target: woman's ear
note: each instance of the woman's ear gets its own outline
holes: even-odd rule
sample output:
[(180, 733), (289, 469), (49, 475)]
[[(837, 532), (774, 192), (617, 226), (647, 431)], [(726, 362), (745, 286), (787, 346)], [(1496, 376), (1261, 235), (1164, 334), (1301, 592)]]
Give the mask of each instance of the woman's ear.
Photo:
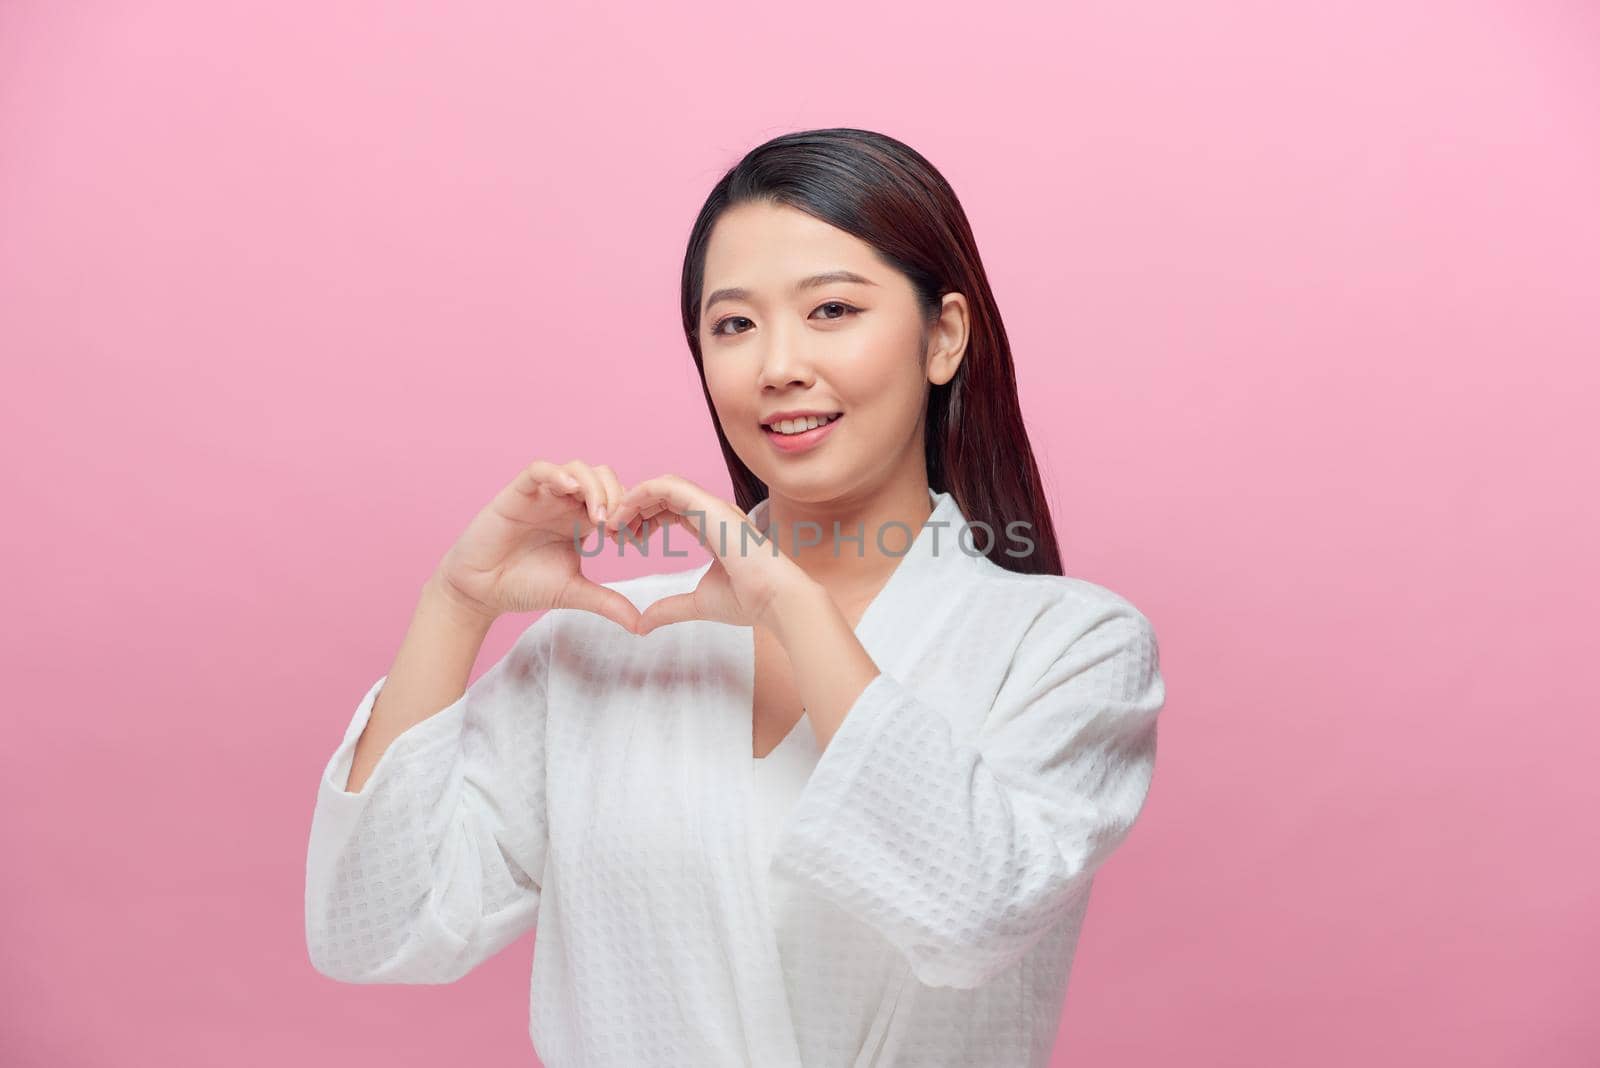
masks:
[(943, 295), (940, 314), (930, 327), (927, 346), (926, 375), (929, 382), (935, 385), (943, 385), (953, 378), (965, 353), (969, 332), (969, 309), (964, 295), (953, 292)]

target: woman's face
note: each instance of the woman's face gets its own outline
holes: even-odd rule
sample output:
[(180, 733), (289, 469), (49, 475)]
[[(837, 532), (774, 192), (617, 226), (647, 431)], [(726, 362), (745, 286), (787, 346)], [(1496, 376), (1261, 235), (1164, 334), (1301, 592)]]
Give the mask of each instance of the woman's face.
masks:
[[(699, 339), (708, 389), (726, 436), (741, 459), (776, 494), (794, 501), (819, 503), (870, 492), (885, 479), (926, 478), (922, 440), (927, 387), (953, 375), (965, 342), (965, 302), (958, 293), (945, 296), (945, 315), (930, 328), (924, 320), (909, 278), (884, 264), (867, 243), (799, 210), (767, 203), (744, 203), (725, 211), (714, 226), (706, 254)], [(835, 414), (835, 422), (796, 438), (768, 428), (775, 414), (793, 411)]]

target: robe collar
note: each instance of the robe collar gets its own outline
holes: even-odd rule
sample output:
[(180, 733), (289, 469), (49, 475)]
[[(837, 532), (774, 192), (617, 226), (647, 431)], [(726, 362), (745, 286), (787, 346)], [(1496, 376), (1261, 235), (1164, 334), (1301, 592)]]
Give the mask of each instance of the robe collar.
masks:
[[(915, 639), (929, 621), (941, 617), (937, 609), (978, 577), (985, 566), (996, 566), (978, 551), (993, 536), (980, 527), (963, 534), (968, 521), (950, 491), (928, 491), (933, 510), (919, 531), (908, 532), (905, 527), (889, 527), (882, 532), (882, 550), (892, 556), (901, 552), (911, 534), (915, 534), (885, 583), (867, 607), (854, 631), (880, 666), (892, 671), (897, 652), (914, 653)], [(747, 514), (754, 526), (766, 530), (770, 497), (761, 499)], [(876, 548), (876, 532), (866, 531), (864, 545)], [(840, 552), (856, 552), (854, 542), (840, 541)]]
[[(754, 686), (754, 636), (751, 628), (715, 625), (706, 640), (724, 644), (733, 700), (716, 702), (716, 715), (699, 708), (683, 720), (696, 760), (681, 760), (661, 773), (664, 780), (682, 782), (682, 789), (664, 791), (656, 804), (683, 804), (682, 812), (665, 823), (684, 837), (679, 849), (705, 856), (707, 898), (714, 899), (723, 872), (735, 873), (725, 912), (717, 917), (723, 939), (749, 950), (732, 958), (735, 994), (750, 1025), (745, 1034), (751, 1064), (799, 1068), (801, 1063), (776, 940), (744, 937), (744, 932), (773, 923), (765, 891), (760, 890), (749, 857), (754, 780), (750, 697)], [(910, 677), (936, 637), (961, 615), (960, 603), (976, 582), (997, 565), (975, 551), (989, 542), (982, 527), (970, 532), (963, 550), (961, 532), (967, 521), (951, 494), (929, 490), (932, 512), (918, 532), (889, 527), (882, 534), (883, 551), (892, 555), (911, 542), (853, 630), (879, 669), (896, 677)], [(715, 556), (699, 567), (680, 574), (690, 591), (715, 563)], [(747, 514), (758, 529), (766, 529), (769, 501), (762, 499)], [(742, 793), (742, 803), (728, 806), (729, 776)], [(875, 546), (876, 534), (867, 530), (864, 546)], [(841, 542), (841, 552), (854, 552), (854, 543)], [(725, 814), (723, 819), (705, 819), (712, 812)]]

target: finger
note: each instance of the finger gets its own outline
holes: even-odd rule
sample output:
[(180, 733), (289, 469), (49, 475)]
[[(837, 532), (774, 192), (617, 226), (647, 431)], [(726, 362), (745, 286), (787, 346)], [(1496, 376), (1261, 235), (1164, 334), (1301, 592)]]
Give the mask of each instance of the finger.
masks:
[(636, 531), (635, 537), (647, 541), (652, 532), (666, 526), (669, 513), (663, 506), (654, 505), (634, 510), (624, 521), (629, 528)]
[(641, 618), (638, 609), (628, 598), (615, 589), (596, 583), (586, 577), (579, 575), (573, 577), (557, 599), (556, 607), (580, 609), (600, 615), (611, 620), (631, 633), (639, 633), (637, 628)]
[(662, 505), (678, 509), (692, 506), (693, 494), (684, 482), (674, 476), (658, 476), (636, 484), (628, 490), (623, 503), (636, 505), (641, 507), (649, 505)]
[(689, 480), (677, 475), (663, 475), (637, 484), (629, 493), (639, 492), (645, 499), (653, 500), (680, 511), (687, 511), (702, 508), (723, 518), (734, 517), (747, 520), (747, 514), (735, 504)]
[(653, 509), (659, 511), (663, 504), (660, 497), (659, 479), (653, 479), (630, 487), (619, 502), (617, 515), (621, 518), (628, 519), (641, 514), (648, 514), (645, 509)]
[(644, 516), (638, 516), (625, 523), (613, 535), (619, 550), (624, 548), (624, 537), (636, 545), (643, 545), (649, 541), (654, 532), (662, 527), (660, 522)]
[(590, 466), (579, 460), (574, 460), (563, 466), (564, 470), (578, 480), (582, 487), (584, 501), (590, 521), (597, 526), (601, 524), (601, 514), (606, 502), (605, 492), (599, 477)]
[(563, 496), (581, 499), (582, 493), (582, 484), (568, 472), (560, 469), (545, 485), (553, 492)]
[(535, 502), (541, 491), (555, 497), (567, 497), (579, 490), (579, 484), (564, 472), (560, 466), (547, 461), (536, 460), (529, 463), (497, 496), (496, 505), (504, 515), (525, 515), (527, 507)]
[(619, 501), (613, 513), (607, 518), (618, 527), (624, 526), (635, 529), (640, 522), (651, 517), (639, 505), (638, 501), (634, 497), (634, 490), (629, 489)]
[(626, 490), (610, 465), (597, 465), (594, 470), (606, 490), (605, 517), (600, 527), (620, 551), (623, 546), (624, 530), (638, 538), (636, 526), (627, 526), (616, 523), (615, 516), (618, 505)]
[(681, 515), (687, 515), (707, 525), (717, 522), (727, 522), (738, 510), (697, 485), (679, 477), (669, 475), (647, 480), (632, 487), (624, 497), (620, 507), (622, 516), (629, 516), (648, 509), (653, 513), (669, 510)]
[(662, 626), (695, 620), (703, 618), (696, 608), (694, 596), (691, 592), (666, 596), (648, 605), (640, 618), (637, 632), (642, 635)]
[(663, 524), (679, 527), (700, 545), (720, 559), (725, 559), (729, 554), (748, 555), (750, 547), (764, 544), (759, 532), (740, 518), (737, 509), (715, 508), (709, 512), (702, 508), (697, 507), (680, 512), (666, 507), (661, 511), (659, 517)]
[(526, 465), (513, 480), (509, 488), (516, 492), (525, 496), (533, 496), (542, 488), (557, 489), (567, 477), (559, 466), (547, 461), (535, 460)]
[(627, 490), (613, 477), (607, 481), (608, 486), (615, 482), (615, 497), (608, 497), (607, 512), (603, 526), (607, 537), (621, 550), (624, 545), (624, 539), (631, 539), (637, 544), (649, 538), (649, 528), (646, 521), (649, 517), (638, 512), (623, 516), (619, 502), (624, 499)]
[(625, 492), (625, 489), (611, 467), (607, 465), (598, 465), (592, 468), (602, 484), (605, 494), (605, 509), (608, 520), (615, 511)]
[(664, 511), (660, 517), (664, 523), (683, 529), (703, 547), (711, 548), (711, 533), (707, 516), (699, 515), (685, 515), (670, 511)]
[(676, 527), (686, 532), (690, 541), (708, 549), (715, 556), (720, 556), (715, 546), (718, 541), (731, 541), (725, 534), (720, 539), (716, 528), (709, 528), (705, 517), (698, 514), (687, 516), (679, 514), (662, 506), (654, 515), (642, 520), (648, 524), (642, 540), (647, 542), (655, 530)]

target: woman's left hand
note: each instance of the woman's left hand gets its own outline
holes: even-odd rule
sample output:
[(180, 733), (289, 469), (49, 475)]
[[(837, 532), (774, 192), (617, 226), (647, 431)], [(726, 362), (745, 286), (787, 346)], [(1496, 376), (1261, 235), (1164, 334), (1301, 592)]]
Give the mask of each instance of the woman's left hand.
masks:
[(711, 565), (693, 592), (663, 597), (645, 608), (636, 630), (643, 635), (659, 626), (693, 620), (708, 620), (736, 625), (773, 627), (780, 595), (812, 580), (789, 556), (783, 553), (757, 529), (742, 510), (685, 478), (669, 474), (642, 481), (629, 488), (605, 521), (606, 528), (622, 527), (637, 515), (683, 528), (714, 555)]

